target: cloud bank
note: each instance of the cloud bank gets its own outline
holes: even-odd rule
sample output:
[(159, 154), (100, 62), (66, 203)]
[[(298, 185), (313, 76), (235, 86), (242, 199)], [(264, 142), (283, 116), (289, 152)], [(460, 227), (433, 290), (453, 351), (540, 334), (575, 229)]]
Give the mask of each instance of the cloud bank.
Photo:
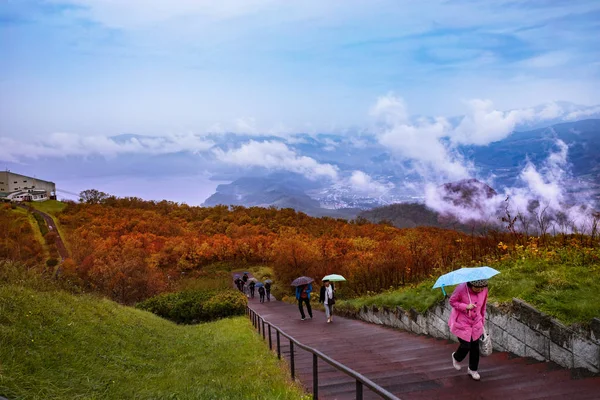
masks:
[(301, 174), (313, 180), (323, 177), (331, 179), (338, 179), (338, 167), (333, 165), (320, 163), (310, 157), (300, 155), (288, 147), (285, 143), (273, 141), (266, 141), (260, 142), (252, 140), (237, 148), (225, 151), (221, 149), (214, 149), (213, 152), (217, 159), (226, 163), (246, 167), (261, 167), (273, 170), (284, 170)]

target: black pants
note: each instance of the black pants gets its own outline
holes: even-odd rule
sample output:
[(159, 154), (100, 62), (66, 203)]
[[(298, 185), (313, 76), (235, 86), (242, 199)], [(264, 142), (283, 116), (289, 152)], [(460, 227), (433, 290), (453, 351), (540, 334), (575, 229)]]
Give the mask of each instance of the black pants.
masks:
[(479, 362), (480, 355), (479, 340), (473, 340), (472, 339), (470, 343), (459, 338), (460, 344), (458, 349), (454, 355), (455, 360), (459, 362), (463, 361), (469, 353), (469, 369), (472, 371), (477, 371)]
[(255, 292), (255, 287), (250, 287), (251, 297), (252, 298), (254, 298)]
[(270, 290), (268, 290), (267, 289), (266, 294), (267, 301), (270, 301)]
[(261, 294), (260, 292), (260, 302), (263, 303), (264, 303), (265, 299), (265, 295), (263, 291)]
[(305, 314), (303, 308), (303, 302), (306, 303), (306, 307), (309, 315), (312, 319), (312, 311), (309, 299), (307, 298), (301, 298), (298, 300), (298, 304), (299, 310), (303, 319), (305, 318)]

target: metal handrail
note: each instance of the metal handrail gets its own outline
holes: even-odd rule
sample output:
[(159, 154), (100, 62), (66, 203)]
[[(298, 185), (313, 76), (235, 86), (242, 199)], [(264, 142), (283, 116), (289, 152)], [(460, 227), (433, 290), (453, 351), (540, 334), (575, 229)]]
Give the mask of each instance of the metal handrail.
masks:
[(329, 357), (320, 351), (301, 343), (297, 340), (283, 331), (278, 327), (267, 321), (247, 305), (246, 312), (253, 325), (264, 340), (266, 340), (265, 323), (268, 327), (269, 343), (269, 349), (272, 350), (271, 327), (276, 331), (276, 345), (278, 358), (281, 359), (281, 353), (280, 334), (290, 341), (290, 367), (292, 379), (295, 379), (295, 368), (294, 345), (313, 354), (313, 399), (318, 400), (318, 357), (340, 371), (355, 379), (356, 383), (356, 400), (363, 400), (363, 386), (367, 387), (372, 391), (387, 400), (400, 400), (399, 398), (375, 383), (366, 377)]

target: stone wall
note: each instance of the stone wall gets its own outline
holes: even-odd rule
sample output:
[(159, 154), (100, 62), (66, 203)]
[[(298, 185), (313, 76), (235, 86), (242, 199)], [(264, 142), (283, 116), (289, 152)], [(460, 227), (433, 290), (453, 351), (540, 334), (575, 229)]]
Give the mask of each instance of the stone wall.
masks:
[[(501, 307), (487, 304), (486, 329), (491, 336), (495, 351), (507, 351), (523, 357), (529, 357), (542, 361), (552, 361), (566, 368), (582, 368), (595, 373), (600, 373), (600, 319), (594, 319), (588, 331), (576, 331), (547, 316), (521, 300), (513, 299), (513, 304)], [(336, 314), (369, 322), (409, 331), (415, 333), (457, 341), (456, 337), (450, 333), (447, 321), (449, 320), (451, 308), (446, 300), (422, 314), (414, 310), (406, 311), (398, 307), (392, 309), (384, 307), (380, 308), (375, 306), (364, 307), (358, 311), (338, 309)]]

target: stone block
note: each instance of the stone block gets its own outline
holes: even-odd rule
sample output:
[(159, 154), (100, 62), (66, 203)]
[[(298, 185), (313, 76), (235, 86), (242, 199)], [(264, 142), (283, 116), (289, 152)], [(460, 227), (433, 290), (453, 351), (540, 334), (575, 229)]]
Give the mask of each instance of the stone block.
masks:
[(525, 355), (526, 357), (530, 357), (535, 359), (539, 361), (545, 361), (548, 359), (547, 358), (530, 347), (526, 346), (526, 350)]
[(505, 341), (506, 345), (505, 348), (509, 351), (519, 356), (524, 357), (526, 354), (526, 344), (506, 332), (504, 332), (505, 336)]
[(590, 335), (592, 339), (593, 340), (599, 343), (600, 343), (600, 319), (596, 318), (593, 318), (590, 325)]
[(574, 363), (573, 362), (573, 356), (572, 352), (568, 350), (555, 344), (554, 342), (550, 342), (550, 360), (564, 367), (569, 368), (573, 368)]
[(597, 369), (600, 369), (600, 346), (590, 341), (585, 340), (580, 338), (573, 338), (573, 352), (576, 362), (578, 359), (584, 361)]
[(541, 354), (545, 359), (549, 359), (550, 355), (549, 350), (549, 338), (538, 332), (537, 332), (527, 327), (525, 329), (525, 342), (526, 346), (530, 348), (539, 354)]
[(494, 312), (488, 312), (486, 316), (486, 317), (489, 322), (502, 327), (506, 325), (508, 322), (510, 318), (505, 314), (498, 313)]
[(572, 343), (574, 335), (575, 335), (573, 331), (561, 323), (553, 319), (553, 323), (550, 328), (549, 335), (552, 342), (559, 346), (567, 349), (572, 351)]
[(517, 319), (535, 330), (548, 332), (553, 324), (553, 322), (551, 318), (545, 314), (539, 311), (529, 304), (519, 299), (513, 299), (513, 315)]
[(495, 349), (502, 351), (507, 348), (506, 337), (504, 331), (494, 326), (494, 328), (492, 328), (488, 327), (488, 333), (491, 337), (494, 350)]
[(525, 335), (526, 329), (530, 329), (519, 321), (513, 318), (507, 318), (505, 326), (499, 325), (501, 327), (511, 336), (515, 337), (519, 341), (525, 343)]

